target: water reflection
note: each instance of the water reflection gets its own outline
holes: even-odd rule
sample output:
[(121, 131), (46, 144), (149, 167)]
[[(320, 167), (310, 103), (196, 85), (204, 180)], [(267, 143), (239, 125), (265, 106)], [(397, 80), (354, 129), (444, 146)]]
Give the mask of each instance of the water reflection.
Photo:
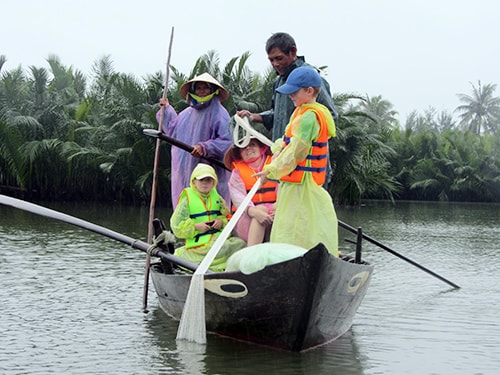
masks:
[(146, 320), (146, 325), (154, 343), (157, 347), (159, 355), (163, 368), (178, 371), (188, 374), (236, 374), (257, 373), (266, 374), (275, 373), (276, 369), (280, 369), (280, 374), (337, 374), (356, 375), (363, 374), (363, 357), (359, 354), (354, 333), (350, 330), (338, 340), (315, 349), (300, 353), (293, 353), (271, 349), (209, 334), (207, 338), (207, 345), (201, 345), (181, 340), (175, 341), (178, 324), (166, 315), (160, 307), (153, 307)]
[[(182, 374), (186, 373), (219, 374), (252, 374), (256, 373), (313, 374), (496, 374), (500, 365), (500, 319), (496, 306), (500, 301), (500, 285), (498, 281), (500, 245), (500, 205), (441, 204), (437, 203), (400, 203), (396, 206), (383, 202), (371, 202), (362, 209), (337, 209), (339, 218), (353, 226), (361, 225), (365, 233), (463, 287), (457, 290), (376, 246), (364, 243), (364, 257), (376, 265), (367, 296), (361, 305), (351, 330), (335, 342), (304, 353), (283, 352), (209, 335), (207, 347), (187, 346), (175, 340), (178, 323), (169, 318), (159, 307), (152, 285), (149, 293), (150, 313), (142, 313), (142, 297), (144, 254), (107, 238), (69, 225), (0, 205), (0, 374), (36, 373), (109, 374)], [(51, 207), (135, 238), (146, 239), (148, 208), (140, 207), (59, 205)], [(353, 247), (345, 243), (346, 251), (353, 251)], [(351, 235), (343, 233), (340, 238)]]

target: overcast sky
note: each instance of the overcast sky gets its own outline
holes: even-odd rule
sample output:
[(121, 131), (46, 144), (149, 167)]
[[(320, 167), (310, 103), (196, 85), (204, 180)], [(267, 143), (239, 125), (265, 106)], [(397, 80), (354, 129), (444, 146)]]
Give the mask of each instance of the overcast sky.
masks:
[(171, 28), (175, 27), (171, 63), (184, 74), (189, 73), (197, 58), (211, 50), (217, 51), (222, 65), (248, 51), (252, 54), (248, 65), (254, 72), (263, 72), (269, 66), (264, 43), (273, 32), (284, 31), (290, 33), (296, 40), (299, 55), (304, 55), (308, 62), (317, 66), (328, 66), (327, 77), (333, 93), (352, 93), (372, 96), (379, 95), (393, 104), (403, 123), (410, 111), (423, 112), (430, 107), (451, 112), (459, 105), (457, 93), (471, 94), (471, 83), (500, 83), (500, 0), (347, 0), (341, 1), (207, 0), (120, 0), (87, 0), (78, 2), (65, 0), (2, 0), (0, 7), (0, 55), (5, 55), (8, 60), (1, 71), (11, 70), (21, 65), (26, 72), (29, 66), (48, 67), (46, 60), (50, 53), (58, 56), (62, 64), (90, 74), (93, 63), (106, 55), (110, 55), (116, 72), (130, 73), (140, 78), (159, 71), (165, 72)]

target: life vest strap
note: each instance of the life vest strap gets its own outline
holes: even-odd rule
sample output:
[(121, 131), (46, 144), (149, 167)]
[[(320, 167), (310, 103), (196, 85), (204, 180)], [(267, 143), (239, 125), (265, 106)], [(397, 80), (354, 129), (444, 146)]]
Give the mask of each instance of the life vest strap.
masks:
[(194, 238), (194, 242), (198, 242), (199, 238), (206, 235), (210, 235), (215, 233), (220, 232), (220, 229), (211, 229), (207, 231), (202, 233), (198, 233)]
[(202, 216), (215, 215), (222, 215), (221, 211), (219, 210), (211, 210), (213, 211), (208, 211), (194, 214), (190, 214), (190, 218), (194, 219), (195, 218)]
[(317, 173), (323, 172), (327, 170), (327, 169), (326, 165), (325, 167), (317, 168), (305, 166), (297, 166), (296, 169), (297, 170), (312, 172), (319, 172)]
[(320, 160), (325, 159), (329, 156), (325, 154), (319, 155), (310, 155), (310, 154), (306, 156), (307, 159), (312, 160)]
[(318, 147), (322, 148), (323, 147), (328, 147), (329, 143), (327, 142), (312, 142), (312, 145)]

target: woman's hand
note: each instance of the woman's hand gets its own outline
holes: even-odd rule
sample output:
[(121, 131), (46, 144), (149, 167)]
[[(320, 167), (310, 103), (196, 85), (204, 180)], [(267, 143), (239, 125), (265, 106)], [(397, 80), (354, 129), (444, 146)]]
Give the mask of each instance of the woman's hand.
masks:
[(260, 224), (265, 225), (269, 225), (273, 223), (274, 217), (274, 212), (269, 212), (268, 208), (266, 206), (262, 205), (257, 205), (259, 206), (255, 206), (249, 207), (247, 212), (248, 214), (251, 218), (255, 218)]
[(196, 145), (194, 146), (193, 147), (193, 151), (192, 149), (191, 155), (198, 158), (203, 156), (204, 155), (204, 151), (202, 146), (200, 145)]

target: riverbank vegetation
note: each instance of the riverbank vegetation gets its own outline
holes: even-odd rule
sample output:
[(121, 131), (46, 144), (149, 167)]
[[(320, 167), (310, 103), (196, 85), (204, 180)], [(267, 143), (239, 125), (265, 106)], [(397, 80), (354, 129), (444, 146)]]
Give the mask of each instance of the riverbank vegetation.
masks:
[[(1, 70), (7, 58), (0, 55), (0, 193), (31, 200), (84, 201), (115, 201), (133, 203), (146, 203), (150, 201), (153, 163), (156, 140), (144, 135), (143, 129), (158, 128), (155, 116), (163, 89), (165, 77), (161, 71), (140, 79), (114, 70), (111, 58), (107, 56), (96, 62), (89, 76), (62, 63), (57, 56), (48, 56), (49, 69), (31, 66), (25, 72), (21, 67), (8, 71)], [(364, 199), (500, 202), (500, 98), (495, 96), (496, 84), (471, 83), (471, 94), (457, 94), (459, 104), (453, 113), (438, 112), (431, 108), (423, 114), (414, 112), (401, 124), (397, 119), (397, 112), (390, 101), (380, 96), (364, 96), (348, 93), (335, 93), (333, 97), (339, 114), (336, 137), (330, 141), (330, 153), (334, 175), (328, 189), (336, 204), (357, 205)], [(268, 109), (274, 73), (271, 68), (262, 73), (254, 73), (247, 67), (248, 53), (232, 59), (222, 67), (216, 51), (210, 51), (198, 59), (189, 73), (183, 73), (172, 66), (167, 97), (178, 112), (187, 106), (177, 90), (185, 81), (205, 71), (217, 78), (232, 94), (224, 104), (231, 115), (243, 108), (258, 111)], [(162, 144), (158, 182), (159, 204), (168, 204), (170, 181), (170, 145)], [(270, 136), (260, 124), (254, 124), (258, 131)]]

